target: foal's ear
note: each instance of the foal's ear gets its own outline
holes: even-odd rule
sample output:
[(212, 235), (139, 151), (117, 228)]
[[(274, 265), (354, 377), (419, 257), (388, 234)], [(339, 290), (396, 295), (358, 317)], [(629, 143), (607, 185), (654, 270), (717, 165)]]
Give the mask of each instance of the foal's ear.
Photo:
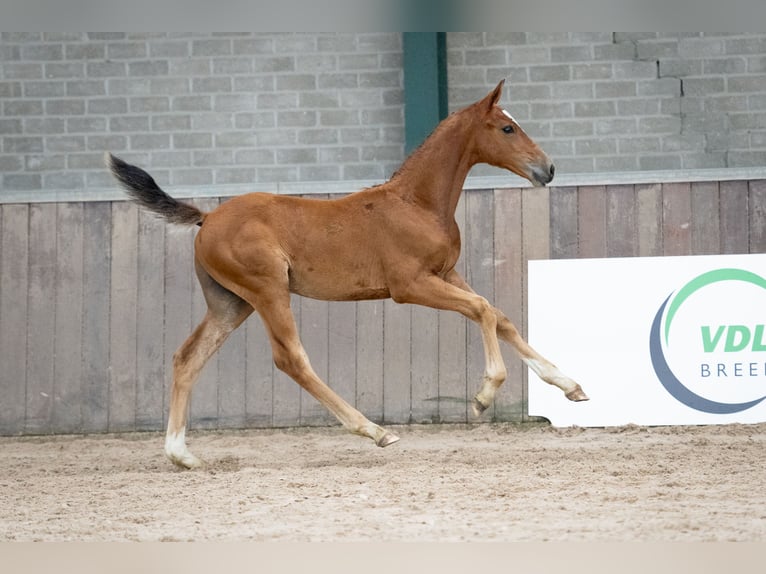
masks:
[(502, 94), (502, 89), (504, 85), (505, 79), (502, 79), (498, 84), (493, 91), (488, 94), (484, 99), (486, 103), (486, 109), (489, 110), (493, 108), (499, 101)]

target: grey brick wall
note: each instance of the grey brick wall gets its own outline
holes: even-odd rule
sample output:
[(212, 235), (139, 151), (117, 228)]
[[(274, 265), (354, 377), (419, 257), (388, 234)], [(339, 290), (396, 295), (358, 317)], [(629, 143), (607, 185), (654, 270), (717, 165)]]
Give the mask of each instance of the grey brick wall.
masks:
[(160, 184), (185, 187), (261, 183), (326, 180), (379, 179), (387, 177), (398, 167), (403, 155), (401, 34), (291, 34), (1, 33), (0, 38), (0, 166), (3, 190), (95, 189), (115, 186), (101, 164), (104, 149), (149, 168)]
[[(102, 152), (108, 149), (150, 169), (162, 185), (202, 189), (237, 183), (267, 190), (275, 182), (385, 179), (403, 161), (402, 46), (400, 33), (318, 34), (2, 33), (0, 37), (0, 194), (12, 191), (88, 190), (115, 187), (102, 165)], [(554, 158), (560, 173), (719, 167), (766, 166), (766, 34), (550, 33), (448, 33), (448, 72), (450, 109), (454, 110), (485, 95), (502, 77), (509, 80), (504, 103)], [(479, 166), (473, 175), (498, 173)]]
[[(510, 80), (504, 103), (526, 130), (554, 157), (559, 173), (766, 166), (766, 34), (614, 33), (454, 33), (448, 35), (450, 109), (456, 109), (482, 96), (502, 78)], [(491, 168), (475, 168), (473, 174), (496, 174)]]

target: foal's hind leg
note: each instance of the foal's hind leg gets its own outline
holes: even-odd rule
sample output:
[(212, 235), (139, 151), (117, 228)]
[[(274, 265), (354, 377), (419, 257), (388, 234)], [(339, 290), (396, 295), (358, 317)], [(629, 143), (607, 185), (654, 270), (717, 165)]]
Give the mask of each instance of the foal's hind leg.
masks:
[(272, 280), (267, 286), (261, 277), (261, 287), (248, 298), (259, 313), (269, 333), (275, 365), (299, 384), (335, 416), (347, 430), (353, 433), (370, 438), (380, 447), (385, 447), (398, 441), (399, 437), (370, 421), (361, 413), (349, 404), (320, 379), (313, 369), (301, 343), (290, 307), (290, 296), (285, 275), (285, 281)]
[(192, 388), (206, 362), (219, 349), (231, 332), (237, 328), (253, 311), (252, 307), (245, 301), (216, 283), (198, 264), (197, 273), (209, 309), (202, 321), (176, 352), (173, 357), (173, 381), (165, 446), (165, 454), (176, 465), (187, 468), (201, 466), (201, 461), (188, 451), (185, 441), (185, 434), (189, 401)]
[[(525, 341), (511, 321), (498, 309), (493, 307), (497, 322), (497, 333), (498, 337), (509, 343), (519, 354), (523, 362), (529, 366), (542, 380), (561, 389), (567, 398), (573, 401), (589, 400), (579, 384), (564, 374), (552, 363), (540, 355)], [(485, 380), (483, 387), (474, 399), (473, 406), (475, 414), (479, 415), (493, 402), (498, 386), (494, 386)], [(446, 279), (452, 284), (466, 291), (473, 293), (472, 289), (458, 273), (453, 271)]]

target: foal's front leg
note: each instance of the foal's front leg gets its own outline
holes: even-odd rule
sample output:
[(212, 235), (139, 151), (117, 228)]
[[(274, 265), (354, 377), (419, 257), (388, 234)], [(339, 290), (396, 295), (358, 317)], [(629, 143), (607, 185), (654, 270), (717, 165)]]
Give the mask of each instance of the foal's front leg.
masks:
[(481, 329), (485, 355), (485, 369), (482, 388), (472, 401), (474, 413), (478, 415), (490, 405), (497, 390), (505, 380), (507, 373), (499, 347), (497, 317), (494, 309), (486, 299), (469, 290), (463, 289), (434, 275), (427, 275), (409, 283), (405, 288), (391, 289), (392, 296), (396, 302), (418, 304), (438, 309), (455, 311), (477, 323)]
[[(538, 353), (525, 341), (511, 321), (498, 309), (493, 307), (497, 324), (497, 335), (512, 346), (517, 352), (524, 363), (528, 366), (544, 381), (561, 389), (569, 400), (576, 401), (584, 401), (589, 399), (580, 386), (580, 385), (560, 371), (556, 366)], [(450, 283), (468, 292), (473, 293), (472, 289), (457, 272), (453, 271), (445, 278)], [(488, 406), (494, 396), (490, 389), (482, 389), (481, 394), (490, 395), (490, 402), (484, 404)], [(474, 409), (476, 410), (476, 401), (474, 401)]]
[(562, 372), (557, 366), (546, 359), (538, 353), (523, 339), (514, 325), (500, 310), (495, 308), (497, 319), (497, 326), (498, 336), (512, 345), (520, 355), (523, 362), (533, 370), (540, 379), (561, 389), (570, 401), (585, 401), (590, 400), (579, 384)]

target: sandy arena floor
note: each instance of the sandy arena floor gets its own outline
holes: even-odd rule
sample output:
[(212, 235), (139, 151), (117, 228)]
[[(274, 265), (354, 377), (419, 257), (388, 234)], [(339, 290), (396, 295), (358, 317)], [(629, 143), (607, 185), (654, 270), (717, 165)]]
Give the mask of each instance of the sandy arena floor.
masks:
[(163, 436), (153, 433), (80, 437), (0, 438), (0, 541), (243, 540), (266, 541), (516, 541), (525, 540), (672, 541), (761, 541), (766, 539), (766, 424), (673, 428), (555, 429), (547, 425), (410, 426), (395, 428), (402, 442), (383, 450), (338, 428), (190, 433), (190, 449), (209, 463), (205, 470), (177, 471), (162, 455)]

